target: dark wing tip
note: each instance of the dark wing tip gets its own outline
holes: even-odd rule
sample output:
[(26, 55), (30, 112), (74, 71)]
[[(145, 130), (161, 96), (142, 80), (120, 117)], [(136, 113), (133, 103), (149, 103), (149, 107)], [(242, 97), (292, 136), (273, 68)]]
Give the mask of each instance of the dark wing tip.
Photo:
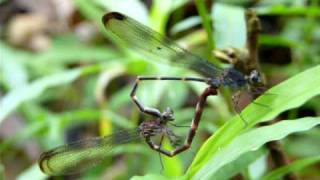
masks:
[(112, 19), (123, 20), (127, 17), (122, 14), (117, 12), (111, 12), (106, 14), (102, 17), (102, 20), (103, 24), (107, 24), (109, 20), (110, 21)]
[(48, 161), (53, 154), (52, 155), (52, 151), (47, 151), (49, 152), (45, 152), (41, 154), (39, 159), (38, 162), (40, 168), (42, 172), (47, 173), (45, 174), (49, 174), (48, 169), (49, 171), (48, 167), (49, 169), (47, 162), (48, 164)]

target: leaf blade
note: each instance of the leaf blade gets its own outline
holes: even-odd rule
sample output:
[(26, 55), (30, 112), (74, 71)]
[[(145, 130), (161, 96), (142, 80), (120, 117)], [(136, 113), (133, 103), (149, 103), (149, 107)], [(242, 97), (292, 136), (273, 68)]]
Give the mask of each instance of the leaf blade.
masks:
[(208, 163), (197, 172), (193, 178), (198, 179), (204, 178), (205, 179), (209, 179), (216, 176), (214, 175), (220, 168), (236, 159), (241, 155), (247, 152), (254, 151), (259, 148), (264, 144), (271, 141), (278, 140), (282, 139), (290, 134), (295, 132), (304, 131), (312, 128), (315, 126), (320, 124), (320, 117), (308, 117), (295, 120), (285, 120), (270, 126), (266, 126), (255, 129), (241, 135), (237, 138), (230, 144), (220, 151), (208, 161)]
[[(271, 107), (271, 109), (258, 106), (252, 103), (241, 113), (248, 123), (247, 130), (259, 122), (273, 119), (280, 113), (293, 108), (298, 107), (313, 97), (320, 94), (320, 66), (316, 66), (293, 77), (270, 89), (267, 93), (277, 94), (277, 98), (273, 98), (268, 95), (263, 95), (256, 100), (256, 102)], [(196, 174), (198, 170), (202, 168), (211, 157), (213, 157), (217, 151), (228, 144), (237, 136), (245, 130), (243, 123), (239, 117), (236, 117), (222, 126), (217, 132), (206, 141), (199, 151), (192, 164), (189, 168), (187, 173), (192, 176)]]

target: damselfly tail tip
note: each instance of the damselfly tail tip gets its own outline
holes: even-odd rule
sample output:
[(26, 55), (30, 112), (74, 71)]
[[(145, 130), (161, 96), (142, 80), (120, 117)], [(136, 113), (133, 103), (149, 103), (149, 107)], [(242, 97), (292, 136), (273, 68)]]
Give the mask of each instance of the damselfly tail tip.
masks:
[(124, 20), (126, 17), (120, 13), (118, 12), (112, 12), (105, 14), (102, 18), (102, 20), (103, 24), (107, 24), (110, 20), (115, 19), (120, 20)]

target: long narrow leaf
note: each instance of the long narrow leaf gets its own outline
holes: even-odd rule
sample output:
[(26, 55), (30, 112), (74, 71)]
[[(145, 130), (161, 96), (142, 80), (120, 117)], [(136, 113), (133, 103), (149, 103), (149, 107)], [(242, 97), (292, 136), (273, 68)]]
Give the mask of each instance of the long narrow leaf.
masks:
[(81, 72), (81, 70), (77, 69), (78, 70), (74, 70), (66, 72), (48, 76), (35, 81), (35, 82), (26, 85), (22, 87), (16, 89), (10, 92), (2, 99), (1, 98), (0, 105), (1, 108), (0, 113), (0, 124), (4, 118), (15, 109), (23, 102), (34, 98), (38, 96), (44, 92), (47, 88), (52, 87), (59, 85), (66, 84), (71, 82), (75, 79), (80, 76)]
[(308, 130), (315, 126), (320, 124), (320, 118), (318, 117), (313, 118), (309, 117), (295, 120), (290, 120), (282, 121), (276, 124), (255, 129), (243, 134), (237, 138), (230, 144), (216, 153), (216, 155), (211, 158), (193, 177), (193, 178), (198, 179), (212, 179), (216, 177), (216, 173), (220, 168), (237, 159), (241, 155), (248, 152), (254, 152), (258, 149), (264, 144), (271, 141), (283, 139), (290, 134), (296, 132)]
[(13, 111), (22, 103), (26, 101), (30, 100), (41, 95), (46, 89), (57, 86), (67, 84), (72, 82), (76, 79), (83, 74), (92, 73), (96, 72), (100, 70), (101, 66), (93, 66), (66, 71), (41, 78), (31, 83), (15, 89), (10, 92), (1, 99), (0, 104), (0, 123)]
[(258, 98), (256, 102), (267, 106), (270, 108), (259, 106), (253, 103), (248, 106), (241, 114), (248, 123), (246, 128), (243, 123), (239, 117), (234, 118), (228, 122), (206, 141), (195, 158), (187, 173), (190, 176), (194, 176), (208, 161), (214, 157), (217, 152), (242, 133), (247, 128), (248, 129), (259, 122), (273, 119), (282, 112), (300, 106), (313, 97), (320, 94), (320, 66), (316, 66), (291, 78), (272, 88), (264, 95)]

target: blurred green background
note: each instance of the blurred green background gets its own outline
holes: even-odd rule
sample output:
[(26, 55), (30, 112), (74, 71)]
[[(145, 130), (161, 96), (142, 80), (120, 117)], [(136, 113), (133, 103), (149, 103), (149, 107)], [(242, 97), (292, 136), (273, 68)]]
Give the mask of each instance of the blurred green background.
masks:
[[(291, 161), (296, 162), (293, 167), (280, 170), (280, 176), (289, 171), (295, 172), (303, 179), (316, 179), (320, 177), (320, 128), (316, 126), (320, 120), (319, 90), (306, 83), (312, 82), (318, 88), (320, 75), (319, 67), (320, 59), (320, 0), (218, 0), (214, 1), (190, 0), (93, 0), (0, 0), (0, 61), (0, 178), (9, 179), (45, 179), (49, 177), (40, 172), (37, 161), (41, 153), (62, 144), (90, 137), (108, 135), (120, 129), (134, 128), (142, 121), (151, 118), (141, 114), (131, 100), (129, 94), (137, 75), (198, 76), (192, 71), (157, 63), (132, 51), (111, 38), (102, 25), (101, 18), (106, 12), (117, 11), (125, 14), (178, 42), (181, 46), (212, 62), (218, 62), (213, 57), (213, 50), (231, 47), (240, 49), (245, 48), (246, 32), (244, 13), (246, 9), (251, 8), (256, 11), (261, 21), (262, 31), (259, 37), (259, 56), (262, 70), (265, 74), (269, 88), (310, 68), (316, 69), (302, 77), (291, 87), (281, 86), (284, 91), (298, 92), (297, 87), (314, 90), (314, 92), (302, 91), (299, 95), (298, 103), (282, 110), (278, 110), (272, 117), (279, 115), (276, 120), (296, 119), (313, 115), (315, 123), (311, 125), (293, 126), (292, 132), (307, 130), (287, 137), (284, 127), (277, 132), (286, 153)], [(151, 150), (144, 142), (128, 144), (114, 148), (109, 158), (95, 168), (78, 175), (55, 177), (51, 179), (128, 179), (136, 175), (135, 179), (169, 179), (173, 177), (181, 177), (188, 172), (184, 178), (201, 177), (201, 171), (189, 169), (198, 150), (208, 137), (227, 122), (232, 123), (231, 118), (235, 116), (231, 99), (231, 91), (223, 90), (218, 96), (209, 98), (198, 132), (191, 149), (173, 158), (162, 157), (164, 168), (163, 172), (158, 153)], [(174, 109), (177, 125), (187, 125), (191, 122), (197, 97), (206, 86), (202, 84), (181, 82), (158, 82), (143, 83), (139, 89), (138, 96), (146, 105), (164, 110), (168, 106)], [(275, 178), (267, 174), (274, 172), (266, 149), (260, 148), (249, 157), (247, 153), (232, 160), (230, 168), (223, 166), (216, 172), (211, 174), (208, 179), (248, 179)], [(178, 128), (174, 131), (182, 136), (186, 134), (187, 128)], [(266, 137), (265, 142), (275, 140), (261, 132), (261, 137)], [(238, 140), (250, 146), (250, 139)], [(238, 134), (234, 132), (234, 138), (241, 134), (240, 129)], [(228, 132), (222, 128), (220, 135)], [(248, 103), (244, 100), (240, 102), (243, 106)], [(194, 171), (198, 172), (197, 176), (193, 176)], [(307, 77), (305, 84), (300, 84)], [(256, 120), (251, 127), (261, 120)], [(171, 146), (166, 142), (165, 147)]]

